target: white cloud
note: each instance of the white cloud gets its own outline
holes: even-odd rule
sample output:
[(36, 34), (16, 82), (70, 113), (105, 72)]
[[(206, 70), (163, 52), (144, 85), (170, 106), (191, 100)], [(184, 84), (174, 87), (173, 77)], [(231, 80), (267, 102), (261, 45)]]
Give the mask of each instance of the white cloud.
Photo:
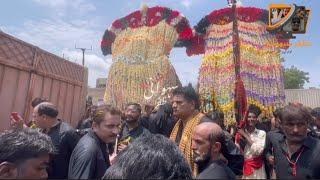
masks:
[(192, 3), (191, 0), (182, 0), (181, 3), (182, 5), (188, 9), (189, 9)]
[(316, 60), (316, 64), (320, 65), (320, 55)]
[(89, 70), (89, 85), (94, 87), (95, 85), (96, 78), (105, 77), (107, 76), (108, 69), (111, 63), (111, 59), (109, 56), (106, 61), (102, 57), (102, 53), (100, 49), (100, 42), (104, 30), (97, 26), (97, 24), (101, 24), (98, 19), (89, 21), (83, 20), (73, 20), (70, 22), (64, 21), (60, 19), (43, 19), (38, 21), (30, 20), (26, 21), (21, 27), (12, 27), (0, 28), (4, 31), (22, 40), (37, 46), (42, 49), (44, 49), (61, 57), (64, 53), (66, 59), (79, 64), (82, 64), (82, 51), (74, 49), (76, 43), (78, 47), (89, 48), (93, 46), (93, 51), (87, 51), (85, 57), (87, 66)]
[[(95, 87), (96, 79), (101, 77), (106, 78), (107, 76), (108, 71), (111, 65), (112, 61), (110, 57), (105, 58), (105, 59), (100, 57), (95, 54), (93, 54), (88, 51), (85, 55), (85, 66), (88, 68), (89, 72), (89, 83), (88, 81), (89, 86), (94, 87)], [(83, 52), (74, 50), (66, 49), (65, 49), (61, 52), (64, 54), (65, 58), (73, 62), (75, 62), (79, 64), (82, 64), (82, 53)]]
[(84, 13), (90, 12), (96, 10), (96, 8), (93, 4), (88, 2), (85, 0), (32, 0), (36, 3), (42, 6), (50, 8), (58, 13), (58, 15), (63, 16), (67, 13), (73, 12)]
[(53, 19), (51, 20), (45, 19), (38, 21), (27, 21), (24, 23), (22, 28), (10, 28), (13, 33), (14, 34), (23, 40), (50, 51), (58, 52), (65, 48), (73, 48), (76, 44), (80, 46), (90, 48), (92, 45), (95, 53), (100, 53), (100, 40), (102, 37), (103, 32), (98, 31), (92, 24), (92, 22), (86, 21), (74, 21), (70, 23), (59, 19)]
[(0, 26), (0, 31), (6, 32), (7, 31), (8, 31), (6, 27), (2, 26)]
[(62, 7), (66, 6), (66, 5), (68, 1), (66, 0), (44, 0), (46, 1), (40, 0), (33, 0), (34, 2), (44, 6), (53, 7)]
[(195, 56), (189, 57), (185, 52), (185, 48), (173, 48), (171, 52), (169, 59), (174, 67), (179, 78), (182, 84), (183, 85), (187, 85), (191, 82), (194, 85), (198, 84), (197, 83), (198, 74), (201, 61), (201, 56)]

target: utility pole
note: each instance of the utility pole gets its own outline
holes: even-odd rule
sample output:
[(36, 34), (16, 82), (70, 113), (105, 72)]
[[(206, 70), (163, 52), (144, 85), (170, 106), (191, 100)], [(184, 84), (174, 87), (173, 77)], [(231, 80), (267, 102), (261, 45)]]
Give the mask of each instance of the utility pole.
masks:
[(80, 49), (82, 52), (82, 56), (83, 54), (82, 59), (82, 64), (84, 67), (85, 60), (84, 55), (86, 50), (92, 50), (92, 45), (90, 49), (84, 48), (80, 48), (76, 46), (76, 43), (75, 45), (75, 49)]

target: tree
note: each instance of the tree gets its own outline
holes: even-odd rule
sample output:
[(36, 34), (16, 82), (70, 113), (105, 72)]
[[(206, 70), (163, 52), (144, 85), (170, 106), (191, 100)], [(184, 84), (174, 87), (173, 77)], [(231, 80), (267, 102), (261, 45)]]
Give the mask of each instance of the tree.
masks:
[(297, 67), (294, 66), (289, 67), (291, 68), (285, 68), (284, 77), (284, 81), (285, 89), (303, 89), (304, 84), (307, 82), (309, 82), (309, 78), (308, 76), (309, 74), (310, 73), (299, 70)]

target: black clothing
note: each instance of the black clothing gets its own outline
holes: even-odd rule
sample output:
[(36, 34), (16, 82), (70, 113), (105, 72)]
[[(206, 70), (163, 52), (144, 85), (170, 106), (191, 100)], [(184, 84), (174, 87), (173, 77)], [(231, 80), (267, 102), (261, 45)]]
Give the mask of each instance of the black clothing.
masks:
[(197, 177), (197, 179), (236, 179), (235, 175), (227, 166), (223, 161), (219, 160), (215, 161), (213, 161), (210, 163), (208, 165)]
[(269, 132), (271, 129), (271, 121), (264, 121), (260, 122), (261, 121), (257, 122), (256, 127), (257, 129), (262, 130), (266, 132)]
[(49, 165), (48, 174), (48, 178), (51, 179), (63, 179), (67, 178), (68, 171), (68, 167), (69, 159), (70, 155), (68, 155), (68, 149), (73, 149), (75, 145), (74, 140), (71, 134), (70, 134), (73, 130), (73, 128), (67, 123), (61, 121), (63, 120), (58, 119), (60, 122), (53, 127), (46, 133), (51, 139), (54, 145), (55, 149), (55, 153), (51, 158)]
[(282, 139), (284, 135), (280, 129), (274, 129), (267, 133), (266, 138), (266, 142), (264, 152), (264, 158), (265, 166), (267, 177), (268, 178), (270, 178), (272, 174), (271, 174), (273, 169), (274, 169), (273, 165), (269, 164), (268, 159), (271, 156), (273, 156), (273, 147), (278, 141)]
[(110, 165), (109, 157), (106, 144), (90, 129), (89, 132), (81, 138), (77, 145), (72, 153), (70, 160), (69, 169), (68, 179), (101, 179), (105, 172)]
[(92, 124), (92, 122), (93, 122), (91, 118), (87, 118), (87, 119), (82, 120), (78, 122), (78, 124), (76, 128), (79, 129), (84, 129), (91, 128)]
[[(228, 167), (232, 170), (234, 174), (238, 175), (242, 175), (243, 167), (244, 157), (241, 152), (239, 148), (236, 146), (232, 137), (228, 132), (224, 130), (225, 142), (221, 147), (221, 152), (223, 155), (228, 161)], [(207, 122), (212, 122), (216, 123), (216, 122), (209, 118), (203, 118), (200, 123)]]
[(128, 138), (129, 136), (131, 140), (133, 140), (141, 136), (146, 136), (152, 134), (149, 131), (140, 124), (135, 128), (129, 131), (129, 129), (126, 123), (125, 122), (120, 133), (119, 134), (119, 139), (120, 141)]
[(239, 148), (235, 145), (231, 136), (227, 131), (224, 131), (225, 139), (225, 147), (223, 144), (222, 147), (221, 152), (228, 161), (228, 167), (232, 170), (234, 174), (238, 175), (242, 175), (243, 167), (244, 157), (241, 152)]
[(150, 132), (150, 128), (149, 125), (150, 127), (149, 121), (149, 117), (148, 117), (144, 115), (142, 115), (139, 120), (141, 125), (145, 128), (149, 130)]
[[(320, 142), (318, 139), (308, 136), (305, 139), (302, 146), (297, 152), (293, 153), (291, 157), (287, 154), (288, 150), (287, 146), (285, 142), (285, 136), (281, 136), (283, 137), (277, 141), (273, 146), (273, 150), (275, 159), (275, 167), (276, 177), (280, 179), (289, 179), (293, 178), (302, 179), (320, 179)], [(297, 160), (296, 165), (296, 176), (293, 176), (293, 167), (289, 162), (287, 158), (289, 158), (293, 162)]]
[(284, 135), (280, 129), (274, 129), (267, 133), (266, 138), (266, 143), (264, 151), (264, 153), (266, 157), (267, 159), (268, 157), (273, 155), (273, 146), (279, 142), (279, 140), (283, 139)]
[(150, 114), (149, 119), (149, 131), (155, 134), (161, 134), (167, 137), (170, 137), (171, 132), (176, 122), (173, 118), (172, 115), (172, 108), (170, 104), (168, 103), (161, 105)]
[(320, 129), (315, 125), (310, 125), (308, 128), (308, 135), (314, 137), (314, 138), (318, 138), (319, 140), (320, 136)]

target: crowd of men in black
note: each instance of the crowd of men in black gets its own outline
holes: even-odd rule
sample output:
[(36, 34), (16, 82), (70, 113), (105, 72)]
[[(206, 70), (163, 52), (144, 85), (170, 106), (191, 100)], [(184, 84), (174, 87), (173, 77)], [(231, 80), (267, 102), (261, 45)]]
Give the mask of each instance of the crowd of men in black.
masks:
[[(80, 121), (76, 129), (62, 120), (57, 118), (59, 112), (55, 105), (40, 98), (36, 98), (33, 102), (33, 119), (38, 129), (33, 129), (21, 123), (24, 119), (11, 117), (12, 129), (3, 132), (0, 136), (0, 179), (9, 178), (15, 178), (36, 179), (40, 178), (59, 179), (125, 179), (129, 178), (148, 179), (177, 179), (206, 178), (233, 179), (241, 177), (244, 159), (239, 147), (234, 144), (234, 133), (224, 126), (224, 114), (219, 111), (210, 112), (194, 129), (192, 139), (193, 144), (192, 148), (195, 155), (195, 161), (200, 169), (198, 177), (193, 177), (190, 167), (176, 143), (168, 138), (178, 118), (174, 116), (174, 111), (179, 111), (178, 104), (166, 103), (154, 108), (150, 105), (146, 106), (144, 115), (139, 103), (129, 103), (123, 112), (109, 105), (92, 106), (90, 115), (87, 119)], [(256, 128), (261, 128), (268, 132), (264, 153), (267, 174), (269, 178), (273, 177), (282, 178), (320, 178), (320, 143), (319, 139), (320, 119), (320, 108), (316, 108), (311, 111), (299, 104), (290, 104), (274, 112), (274, 120), (271, 127), (256, 124)], [(175, 89), (172, 93), (173, 97), (178, 95), (182, 97), (181, 107), (187, 108), (198, 103), (199, 99), (194, 90), (188, 86)], [(188, 113), (188, 109), (183, 109), (179, 114)]]

